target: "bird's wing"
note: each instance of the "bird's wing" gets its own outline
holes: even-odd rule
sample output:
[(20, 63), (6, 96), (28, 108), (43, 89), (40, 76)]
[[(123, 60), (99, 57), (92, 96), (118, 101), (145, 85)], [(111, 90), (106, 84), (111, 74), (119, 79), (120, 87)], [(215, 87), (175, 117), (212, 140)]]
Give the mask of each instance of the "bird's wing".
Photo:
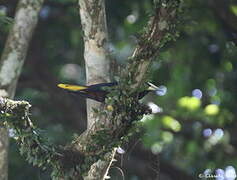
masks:
[(107, 93), (106, 91), (99, 89), (105, 85), (103, 84), (104, 85), (99, 84), (95, 85), (91, 85), (94, 87), (88, 86), (71, 85), (69, 84), (58, 84), (58, 87), (63, 89), (72, 94), (81, 96), (82, 97), (93, 99), (97, 101), (102, 102), (104, 101)]
[(104, 102), (105, 98), (107, 93), (104, 91), (92, 91), (88, 90), (90, 91), (84, 90), (80, 90), (82, 91), (72, 91), (69, 93), (76, 95), (78, 95), (85, 98), (89, 98), (100, 102)]

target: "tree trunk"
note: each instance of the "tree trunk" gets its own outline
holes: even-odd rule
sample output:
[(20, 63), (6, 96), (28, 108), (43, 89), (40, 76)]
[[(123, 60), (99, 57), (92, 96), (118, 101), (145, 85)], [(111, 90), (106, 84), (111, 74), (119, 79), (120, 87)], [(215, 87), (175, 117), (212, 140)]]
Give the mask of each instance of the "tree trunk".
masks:
[[(21, 0), (18, 5), (13, 26), (9, 34), (0, 62), (0, 96), (5, 97), (13, 98), (15, 93), (17, 81), (21, 72), (22, 67), (25, 59), (29, 43), (34, 29), (37, 23), (38, 17), (38, 13), (42, 5), (43, 0)], [(7, 180), (8, 178), (7, 165), (8, 167), (8, 132), (6, 128), (0, 128), (0, 180)]]
[[(109, 67), (110, 63), (108, 53), (109, 55), (108, 48), (108, 36), (106, 19), (105, 8), (105, 4), (104, 0), (79, 0), (81, 22), (84, 33), (84, 43), (85, 47), (84, 54), (86, 70), (86, 74), (87, 84), (94, 84), (98, 83), (109, 82), (110, 78), (109, 71)], [(93, 112), (93, 108), (97, 109), (101, 104), (91, 100), (87, 100), (87, 129), (91, 128), (95, 121), (95, 117)]]

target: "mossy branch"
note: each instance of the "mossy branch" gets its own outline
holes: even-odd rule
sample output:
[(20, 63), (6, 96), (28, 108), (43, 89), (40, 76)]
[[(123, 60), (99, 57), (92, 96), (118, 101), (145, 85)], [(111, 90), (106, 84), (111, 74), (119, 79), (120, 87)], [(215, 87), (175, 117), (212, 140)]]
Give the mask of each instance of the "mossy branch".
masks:
[(138, 40), (138, 44), (132, 55), (129, 59), (129, 61), (126, 69), (122, 72), (121, 79), (124, 83), (124, 88), (128, 87), (127, 91), (132, 93), (138, 89), (145, 81), (147, 76), (145, 75), (149, 73), (149, 67), (153, 59), (159, 55), (160, 51), (167, 43), (176, 39), (179, 35), (177, 25), (179, 21), (179, 15), (181, 10), (180, 5), (180, 0), (154, 0), (154, 9), (153, 14), (150, 18), (147, 25), (144, 30), (144, 32), (140, 34), (140, 38)]
[[(12, 130), (14, 135), (13, 137), (16, 141), (19, 146), (20, 154), (26, 157), (26, 160), (30, 163), (35, 166), (42, 167), (40, 168), (45, 169), (48, 167), (52, 168), (52, 178), (57, 179), (62, 176), (65, 179), (75, 176), (74, 169), (77, 165), (83, 163), (83, 156), (79, 152), (75, 152), (62, 147), (59, 147), (51, 143), (48, 138), (44, 136), (41, 130), (34, 125), (30, 118), (30, 114), (29, 110), (31, 106), (27, 101), (15, 101), (8, 99), (0, 97), (0, 124), (5, 126)], [(76, 176), (79, 177), (79, 175)]]
[[(72, 145), (61, 147), (55, 145), (44, 135), (43, 131), (36, 127), (30, 118), (30, 109), (31, 105), (26, 101), (16, 101), (0, 97), (0, 125), (7, 127), (13, 131), (13, 137), (19, 146), (19, 148), (21, 155), (25, 156), (27, 161), (33, 165), (45, 169), (48, 167), (52, 168), (52, 178), (55, 179), (89, 179), (98, 179), (98, 174), (106, 176), (108, 171), (108, 167), (112, 164), (114, 155), (116, 151), (115, 147), (116, 147), (126, 140), (122, 136), (121, 129), (119, 129), (111, 136), (113, 129), (109, 130), (102, 127), (90, 135), (90, 139), (88, 136), (80, 136), (81, 145), (80, 148), (75, 148), (74, 144), (78, 141), (73, 142)], [(98, 173), (100, 169), (104, 173)], [(98, 116), (102, 117), (104, 115), (101, 114)], [(122, 138), (120, 142), (117, 140)], [(117, 141), (114, 141), (116, 137)], [(110, 141), (110, 144), (106, 143)], [(85, 144), (88, 139), (89, 141)]]

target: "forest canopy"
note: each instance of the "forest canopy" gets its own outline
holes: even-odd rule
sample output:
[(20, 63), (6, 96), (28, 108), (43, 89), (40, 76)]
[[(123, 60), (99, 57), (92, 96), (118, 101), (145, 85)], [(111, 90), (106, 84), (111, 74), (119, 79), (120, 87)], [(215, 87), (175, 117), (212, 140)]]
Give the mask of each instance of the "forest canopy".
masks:
[[(218, 180), (224, 177), (228, 180), (234, 180), (236, 176), (237, 158), (237, 118), (236, 110), (237, 96), (237, 46), (237, 3), (233, 1), (209, 0), (205, 1), (191, 0), (183, 0), (178, 20), (176, 40), (169, 42), (159, 49), (159, 54), (153, 58), (152, 64), (148, 68), (148, 81), (160, 87), (163, 91), (155, 93), (151, 93), (142, 99), (142, 103), (148, 105), (155, 113), (144, 116), (141, 121), (143, 128), (139, 132), (132, 136), (130, 141), (121, 146), (120, 154), (116, 157), (117, 161), (108, 172), (112, 179), (127, 179), (132, 180), (155, 179), (159, 175), (160, 180), (181, 179), (204, 179), (206, 175), (213, 175)], [(58, 82), (86, 85), (86, 74), (84, 56), (83, 28), (81, 24), (78, 9), (78, 2), (74, 0), (47, 0), (43, 5), (39, 13), (39, 19), (29, 46), (25, 62), (17, 84), (15, 99), (28, 101), (32, 105), (30, 112), (34, 121), (43, 131), (42, 133), (54, 143), (58, 145), (66, 144), (86, 130), (86, 102), (84, 98), (74, 98), (57, 87)], [(110, 58), (113, 62), (112, 71), (120, 71), (126, 67), (129, 58), (132, 54), (148, 20), (153, 14), (153, 5), (151, 0), (138, 1), (133, 0), (125, 1), (105, 1), (108, 32)], [(44, 170), (30, 165), (20, 153), (19, 148), (14, 139), (14, 129), (10, 129), (9, 166), (9, 179), (14, 180), (39, 179), (50, 179), (51, 169)], [(17, 4), (16, 0), (6, 1), (0, 0), (0, 54), (2, 54), (8, 33), (12, 26)], [(160, 23), (160, 27), (166, 25)], [(116, 75), (112, 78), (116, 80)]]

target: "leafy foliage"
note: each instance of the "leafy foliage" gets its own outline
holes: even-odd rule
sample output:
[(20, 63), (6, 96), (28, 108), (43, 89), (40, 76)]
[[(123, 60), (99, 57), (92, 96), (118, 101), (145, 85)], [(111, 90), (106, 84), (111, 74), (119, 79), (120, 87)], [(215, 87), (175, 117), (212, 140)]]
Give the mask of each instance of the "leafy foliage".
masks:
[[(172, 164), (172, 172), (178, 169), (184, 174), (189, 174), (196, 180), (198, 175), (208, 169), (212, 170), (214, 174), (217, 169), (227, 170), (229, 165), (235, 167), (237, 163), (236, 155), (236, 89), (236, 61), (237, 51), (231, 35), (237, 32), (229, 30), (228, 21), (223, 21), (220, 15), (221, 13), (210, 7), (209, 1), (185, 0), (183, 4), (185, 10), (182, 15), (182, 22), (180, 35), (175, 43), (163, 46), (162, 51), (148, 70), (150, 79), (155, 85), (164, 84), (168, 90), (165, 96), (150, 95), (145, 98), (145, 102), (153, 101), (164, 111), (148, 117), (142, 122), (146, 132), (142, 139), (146, 148), (154, 154), (159, 154), (160, 160), (160, 167), (164, 167), (165, 163)], [(22, 76), (19, 81), (19, 87), (17, 91), (17, 99), (27, 99), (33, 104), (32, 113), (39, 125), (46, 129), (52, 141), (59, 145), (71, 140), (72, 132), (81, 133), (85, 128), (85, 113), (84, 100), (71, 98), (54, 87), (58, 81), (85, 84), (85, 70), (84, 72), (82, 35), (77, 8), (77, 2), (63, 0), (57, 1), (51, 0), (46, 2), (41, 12), (39, 24), (32, 42), (32, 46)], [(144, 27), (148, 19), (148, 15), (153, 7), (150, 0), (137, 1), (130, 0), (128, 1), (107, 1), (107, 8), (108, 28), (110, 33), (112, 57), (121, 65), (125, 65), (128, 56), (130, 56), (137, 41), (139, 32), (143, 32)], [(40, 173), (41, 179), (47, 179), (47, 171), (42, 172), (26, 164), (23, 159), (19, 159), (17, 152), (17, 147), (12, 140), (10, 155), (10, 179), (27, 179), (29, 175), (33, 179), (37, 179)], [(139, 148), (135, 145), (123, 148), (129, 152), (129, 159), (137, 159), (132, 166), (124, 166), (126, 179), (143, 179), (143, 172), (130, 170), (136, 168), (136, 164), (146, 163), (141, 159), (147, 155), (135, 156)], [(2, 3), (8, 7), (7, 16), (12, 18), (15, 6), (12, 0)], [(1, 52), (8, 28), (3, 24), (5, 31), (1, 31), (0, 42)], [(230, 11), (235, 14), (236, 4), (230, 1), (226, 2)], [(167, 168), (161, 168), (161, 173), (173, 179), (178, 179), (167, 171)], [(116, 171), (111, 177), (119, 176)], [(160, 27), (165, 27), (166, 23), (161, 23)], [(37, 135), (33, 140), (39, 141)], [(19, 178), (13, 175), (19, 173)], [(125, 88), (123, 94), (128, 93)], [(125, 80), (125, 84), (130, 83)]]

